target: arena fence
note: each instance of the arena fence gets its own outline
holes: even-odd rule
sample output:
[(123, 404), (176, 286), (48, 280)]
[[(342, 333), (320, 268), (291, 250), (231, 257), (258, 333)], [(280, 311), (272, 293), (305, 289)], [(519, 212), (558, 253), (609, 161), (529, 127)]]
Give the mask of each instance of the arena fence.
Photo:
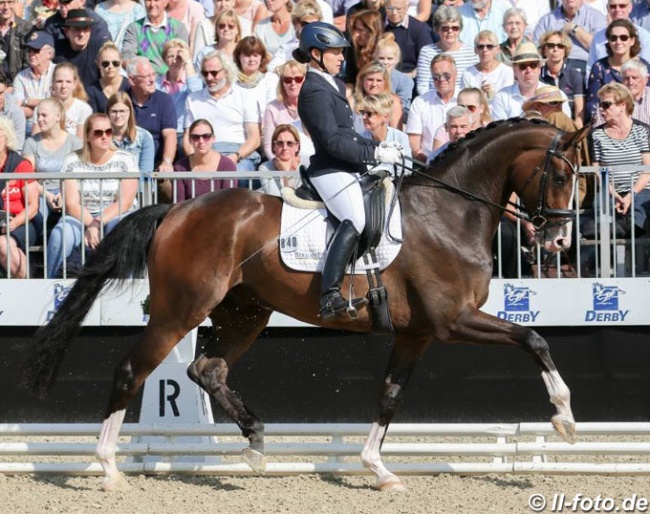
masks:
[[(512, 424), (392, 424), (382, 450), (387, 466), (398, 475), (424, 475), (444, 473), (466, 475), (492, 473), (507, 474), (607, 474), (650, 475), (650, 423), (577, 423), (578, 442), (573, 445), (559, 441), (549, 423), (516, 423)], [(238, 456), (246, 444), (235, 425), (180, 424), (176, 425), (125, 424), (122, 431), (123, 440), (129, 437), (158, 436), (161, 442), (141, 443), (121, 442), (118, 446), (118, 469), (127, 474), (250, 475), (255, 474)], [(266, 428), (267, 475), (329, 474), (344, 475), (370, 474), (360, 465), (359, 455), (370, 426), (365, 424), (268, 424)], [(78, 441), (98, 436), (99, 424), (2, 424), (0, 428), (0, 473), (12, 475), (31, 474), (102, 475), (101, 467), (94, 459), (95, 443)], [(199, 436), (213, 438), (209, 443), (183, 443), (182, 438)], [(208, 464), (200, 460), (206, 456), (216, 458)], [(628, 442), (612, 441), (624, 437)]]

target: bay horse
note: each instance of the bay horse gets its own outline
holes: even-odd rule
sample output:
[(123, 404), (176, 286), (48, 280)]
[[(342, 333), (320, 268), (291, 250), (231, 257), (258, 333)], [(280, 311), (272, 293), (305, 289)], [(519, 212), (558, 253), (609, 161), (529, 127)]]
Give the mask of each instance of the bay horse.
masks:
[[(148, 376), (187, 333), (208, 318), (212, 321), (211, 339), (187, 371), (190, 378), (215, 398), (250, 442), (242, 457), (255, 472), (265, 472), (264, 424), (227, 385), (229, 371), (266, 326), (274, 310), (316, 326), (362, 332), (373, 330), (367, 308), (360, 310), (358, 318), (336, 317), (323, 322), (319, 317), (320, 276), (291, 270), (282, 263), (277, 246), (282, 200), (245, 189), (227, 189), (172, 206), (152, 205), (125, 217), (103, 241), (88, 260), (67, 298), (49, 323), (38, 330), (26, 354), (25, 381), (30, 388), (42, 394), (51, 389), (66, 350), (93, 303), (106, 285), (123, 285), (147, 271), (150, 288), (150, 318), (142, 335), (117, 367), (96, 453), (105, 473), (103, 488), (110, 491), (126, 484), (115, 463), (116, 444), (127, 406)], [(544, 122), (512, 119), (477, 130), (447, 149), (428, 167), (404, 178), (400, 193), (404, 244), (396, 259), (382, 273), (395, 333), (379, 407), (361, 454), (362, 464), (376, 475), (376, 489), (404, 489), (402, 481), (385, 467), (380, 456), (381, 444), (417, 362), (432, 342), (498, 344), (518, 347), (533, 355), (556, 411), (551, 421), (562, 439), (574, 442), (575, 423), (570, 404), (570, 392), (551, 358), (548, 343), (534, 331), (479, 311), (486, 300), (492, 271), (492, 240), (512, 191), (517, 192), (527, 217), (536, 224), (538, 242), (550, 251), (559, 251), (570, 246), (570, 219), (578, 157), (577, 146), (588, 133), (589, 127), (567, 134)], [(355, 291), (368, 292), (367, 280), (361, 275), (345, 279), (344, 288), (353, 280)]]

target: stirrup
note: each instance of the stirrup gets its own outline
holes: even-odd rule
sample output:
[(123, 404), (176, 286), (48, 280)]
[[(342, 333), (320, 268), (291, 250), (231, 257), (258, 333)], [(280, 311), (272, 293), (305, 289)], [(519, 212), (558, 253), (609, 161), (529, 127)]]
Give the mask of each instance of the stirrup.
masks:
[(363, 297), (355, 298), (349, 302), (344, 299), (340, 292), (332, 292), (324, 294), (321, 300), (321, 308), (319, 313), (319, 317), (325, 320), (340, 315), (345, 311), (351, 319), (358, 319), (358, 308), (365, 306), (368, 302), (367, 298)]

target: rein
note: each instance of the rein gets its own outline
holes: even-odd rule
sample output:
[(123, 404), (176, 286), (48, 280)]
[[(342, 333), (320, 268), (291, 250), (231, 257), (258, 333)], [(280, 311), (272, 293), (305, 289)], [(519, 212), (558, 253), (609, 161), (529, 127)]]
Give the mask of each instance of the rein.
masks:
[[(556, 148), (563, 133), (562, 130), (554, 136), (551, 146), (546, 152), (542, 169), (539, 165), (533, 170), (524, 183), (524, 191), (541, 169), (540, 185), (537, 206), (531, 215), (525, 212), (520, 205), (508, 200), (505, 206), (492, 201), (432, 176), (417, 169), (406, 165), (403, 160), (409, 160), (420, 167), (427, 167), (425, 163), (403, 155), (402, 167), (435, 183), (470, 200), (474, 200), (510, 213), (521, 220), (529, 222), (538, 230), (564, 224), (559, 222), (549, 225), (549, 218), (558, 218), (569, 219), (574, 217), (573, 211), (566, 209), (549, 209), (544, 207), (550, 162), (553, 157), (559, 158), (569, 166), (572, 174), (577, 174), (576, 166), (562, 153)], [(511, 206), (516, 210), (509, 210)]]

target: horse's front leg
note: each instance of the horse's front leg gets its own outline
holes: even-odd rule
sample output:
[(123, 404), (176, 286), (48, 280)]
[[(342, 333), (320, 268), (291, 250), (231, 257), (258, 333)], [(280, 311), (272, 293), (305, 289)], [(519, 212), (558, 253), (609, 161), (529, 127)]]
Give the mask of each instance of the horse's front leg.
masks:
[(551, 357), (548, 342), (532, 329), (513, 324), (477, 310), (473, 310), (460, 316), (453, 325), (449, 338), (453, 342), (461, 342), (497, 344), (504, 344), (520, 347), (532, 354), (540, 369), (542, 378), (546, 386), (550, 400), (556, 407), (557, 413), (552, 417), (551, 421), (557, 434), (567, 442), (574, 443), (576, 434), (575, 429), (575, 422), (570, 403), (570, 390), (560, 375)]
[(377, 478), (375, 487), (379, 490), (404, 490), (405, 486), (400, 479), (386, 468), (381, 459), (380, 450), (389, 425), (402, 399), (405, 388), (417, 363), (430, 342), (430, 338), (414, 340), (408, 340), (403, 336), (397, 336), (393, 348), (385, 378), (385, 384), (379, 407), (379, 413), (373, 424), (370, 432), (361, 454), (361, 460), (364, 467), (372, 471)]

